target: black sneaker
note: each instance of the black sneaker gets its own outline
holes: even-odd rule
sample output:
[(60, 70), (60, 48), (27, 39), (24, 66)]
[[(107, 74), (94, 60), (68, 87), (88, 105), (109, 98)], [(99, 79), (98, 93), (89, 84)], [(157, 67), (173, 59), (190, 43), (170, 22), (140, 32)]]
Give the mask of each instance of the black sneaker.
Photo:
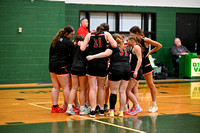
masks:
[(104, 116), (104, 110), (99, 110), (99, 116)]
[(104, 111), (108, 111), (108, 104), (104, 104)]
[(98, 113), (100, 109), (101, 108), (97, 105), (95, 109), (95, 113)]
[(95, 117), (95, 111), (91, 111), (89, 114), (90, 117)]

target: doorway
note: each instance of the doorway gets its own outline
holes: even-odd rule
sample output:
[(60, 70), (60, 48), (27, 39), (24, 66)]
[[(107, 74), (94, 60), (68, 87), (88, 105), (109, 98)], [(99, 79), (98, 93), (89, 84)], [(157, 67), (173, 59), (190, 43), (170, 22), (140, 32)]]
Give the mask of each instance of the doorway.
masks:
[(198, 43), (200, 43), (200, 14), (187, 14), (177, 13), (176, 16), (176, 37), (180, 38), (181, 41), (183, 46), (184, 46), (191, 52), (195, 52), (197, 51), (196, 47), (197, 48)]

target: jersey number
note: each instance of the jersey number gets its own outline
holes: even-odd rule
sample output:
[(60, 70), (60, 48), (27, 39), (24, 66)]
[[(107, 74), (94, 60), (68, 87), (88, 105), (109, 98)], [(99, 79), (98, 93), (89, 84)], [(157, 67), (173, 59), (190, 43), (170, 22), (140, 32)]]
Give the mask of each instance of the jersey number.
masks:
[(127, 54), (127, 50), (126, 49), (122, 50), (120, 47), (120, 56), (123, 56), (125, 53), (125, 56), (129, 55)]
[(97, 39), (94, 39), (95, 42), (94, 45), (95, 48), (100, 47), (102, 47), (101, 40), (101, 38), (98, 38), (98, 42)]

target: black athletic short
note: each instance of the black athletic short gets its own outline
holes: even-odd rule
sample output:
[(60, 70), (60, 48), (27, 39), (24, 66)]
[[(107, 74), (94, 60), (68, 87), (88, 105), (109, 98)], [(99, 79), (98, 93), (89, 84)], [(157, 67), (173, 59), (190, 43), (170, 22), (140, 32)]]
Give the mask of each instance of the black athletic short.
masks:
[(135, 78), (133, 77), (134, 71), (133, 69), (131, 72), (131, 78), (132, 78), (138, 81), (141, 79), (142, 79), (142, 71), (141, 67), (138, 71), (137, 77)]
[(49, 64), (49, 71), (56, 74), (69, 74), (70, 72), (70, 67), (65, 66), (58, 64)]
[(112, 69), (112, 67), (109, 71), (109, 80), (114, 81), (125, 80), (129, 80), (131, 75), (131, 68), (129, 64), (128, 66), (124, 66), (117, 70), (118, 69)]
[(153, 69), (151, 65), (148, 57), (142, 59), (142, 63), (143, 75), (144, 75), (153, 71)]
[(88, 65), (87, 71), (88, 69), (88, 75), (95, 76), (105, 77), (107, 74), (107, 63), (98, 62), (94, 61), (89, 61), (87, 67)]
[(86, 75), (86, 70), (81, 71), (71, 70), (71, 74), (73, 75), (84, 76)]

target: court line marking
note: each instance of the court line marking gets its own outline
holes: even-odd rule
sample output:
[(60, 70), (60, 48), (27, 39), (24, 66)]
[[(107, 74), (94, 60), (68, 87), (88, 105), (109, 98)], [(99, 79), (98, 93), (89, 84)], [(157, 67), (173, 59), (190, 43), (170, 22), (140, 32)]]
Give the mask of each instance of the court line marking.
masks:
[(128, 130), (141, 133), (146, 133), (146, 132), (135, 129), (130, 128), (118, 125), (106, 122), (105, 122), (91, 118), (86, 117), (82, 116), (78, 116), (89, 120), (90, 120), (104, 124), (116, 127)]
[[(52, 109), (47, 107), (41, 106), (33, 103), (29, 103), (27, 104), (31, 105), (42, 108), (50, 110)], [(45, 103), (50, 103), (48, 102), (47, 102)]]
[[(135, 129), (130, 128), (118, 125), (106, 122), (104, 122), (99, 120), (93, 119), (95, 118), (90, 118), (82, 116), (76, 115), (76, 116), (86, 119), (94, 121), (100, 123), (112, 126), (120, 128), (127, 130), (136, 132), (141, 133), (146, 133), (146, 132)], [(41, 106), (33, 103), (29, 103), (27, 104), (31, 105), (42, 108), (50, 110), (52, 109), (47, 107)], [(52, 103), (50, 102), (41, 102), (44, 103)]]
[[(91, 118), (86, 117), (77, 115), (79, 117), (90, 120), (100, 123), (116, 127), (132, 131), (142, 133), (146, 133), (146, 132), (130, 128), (114, 124), (106, 122), (105, 122)], [(52, 109), (50, 108), (38, 105), (37, 104), (51, 103), (53, 102), (36, 102), (34, 103), (29, 103), (27, 104), (42, 108), (50, 110)], [(164, 97), (162, 98), (167, 97), (178, 97), (191, 96), (189, 95), (176, 95), (172, 96), (157, 96), (157, 97), (161, 98)], [(139, 97), (142, 98), (150, 98), (148, 97)]]

